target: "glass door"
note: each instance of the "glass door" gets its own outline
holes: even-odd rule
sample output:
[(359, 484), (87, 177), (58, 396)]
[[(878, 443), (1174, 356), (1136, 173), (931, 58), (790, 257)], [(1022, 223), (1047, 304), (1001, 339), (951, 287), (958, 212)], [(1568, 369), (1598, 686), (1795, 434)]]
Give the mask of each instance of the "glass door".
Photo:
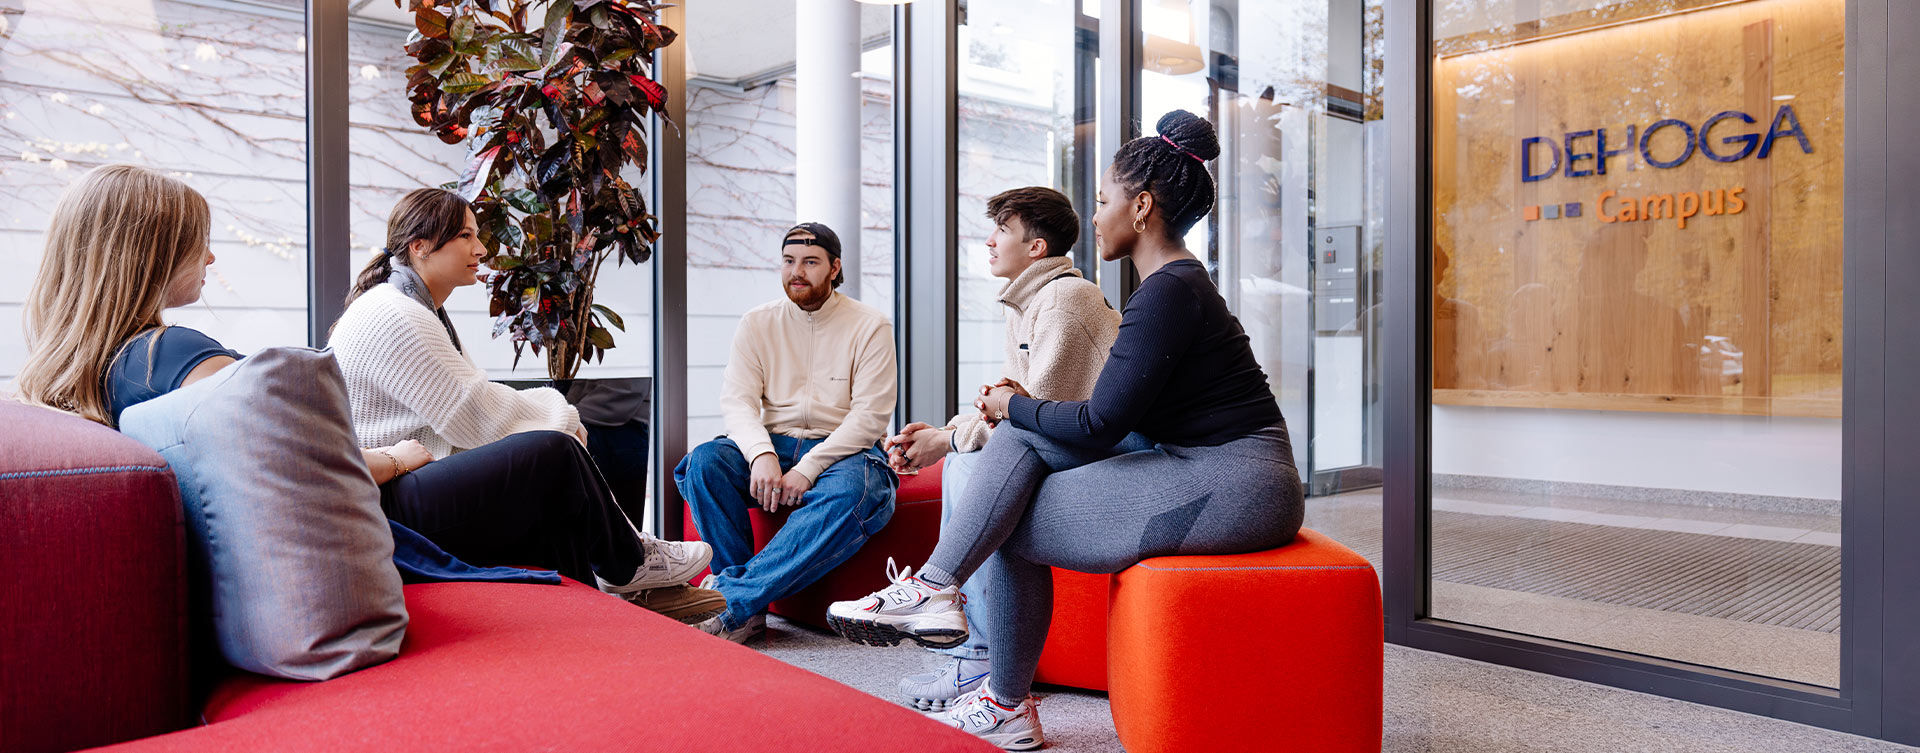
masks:
[(1431, 152), (1432, 156), (1431, 341), (1431, 617), (1817, 686), (1841, 686), (1841, 602), (1844, 78), (1847, 3), (1842, 0), (1606, 0), (1595, 3), (1438, 0), (1433, 4)]

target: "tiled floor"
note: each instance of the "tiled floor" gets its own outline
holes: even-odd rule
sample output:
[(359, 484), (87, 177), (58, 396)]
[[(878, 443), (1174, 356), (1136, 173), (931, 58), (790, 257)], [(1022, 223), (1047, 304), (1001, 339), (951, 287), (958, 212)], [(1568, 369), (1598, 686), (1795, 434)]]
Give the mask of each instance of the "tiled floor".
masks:
[[(1839, 682), (1840, 634), (1788, 628), (1438, 581), (1433, 586), (1433, 617), (1835, 688)], [(1435, 489), (1434, 509), (1473, 515), (1506, 516), (1586, 524), (1834, 546), (1839, 546), (1839, 517), (1562, 496), (1549, 497), (1492, 490)], [(1373, 490), (1308, 500), (1307, 525), (1363, 551), (1377, 551), (1382, 498)], [(1647, 588), (1661, 588), (1663, 583), (1650, 580)]]
[[(1391, 645), (1386, 647), (1383, 753), (1610, 753), (1647, 751), (1708, 753), (1915, 753), (1916, 749), (1800, 725)], [(892, 702), (900, 702), (895, 689), (899, 676), (917, 671), (937, 658), (909, 645), (878, 649), (849, 643), (832, 634), (772, 618), (767, 640), (752, 645), (770, 655)], [(1123, 750), (1114, 731), (1106, 694), (1043, 686), (1037, 689), (1049, 751), (1060, 753), (1113, 753)], [(1274, 750), (1285, 750), (1285, 730), (1274, 730)]]

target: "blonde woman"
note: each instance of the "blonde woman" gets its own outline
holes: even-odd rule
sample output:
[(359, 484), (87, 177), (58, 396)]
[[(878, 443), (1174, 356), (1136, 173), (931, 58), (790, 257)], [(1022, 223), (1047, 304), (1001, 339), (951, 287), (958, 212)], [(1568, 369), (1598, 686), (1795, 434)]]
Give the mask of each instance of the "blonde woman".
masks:
[[(184, 183), (137, 166), (111, 165), (92, 170), (62, 196), (51, 219), (41, 266), (25, 305), (25, 323), (29, 354), (19, 380), (21, 397), (115, 427), (124, 409), (203, 379), (242, 357), (201, 332), (164, 323), (162, 311), (198, 301), (213, 256), (209, 249), (210, 212), (206, 199)], [(699, 620), (725, 606), (718, 596), (647, 603), (673, 580), (646, 569), (633, 533), (582, 452), (576, 458), (563, 450), (576, 444), (562, 434), (560, 450), (541, 453), (510, 467), (481, 452), (439, 459), (418, 441), (404, 440), (364, 451), (367, 464), (390, 519), (424, 534), (456, 556), (473, 563), (547, 566), (587, 583), (597, 574), (626, 586), (609, 589), (676, 618)], [(476, 486), (488, 490), (467, 500), (494, 515), (513, 518), (522, 529), (509, 538), (461, 540), (457, 550), (436, 526), (441, 520), (407, 515), (422, 500), (466, 494)], [(628, 543), (626, 562), (609, 553)]]

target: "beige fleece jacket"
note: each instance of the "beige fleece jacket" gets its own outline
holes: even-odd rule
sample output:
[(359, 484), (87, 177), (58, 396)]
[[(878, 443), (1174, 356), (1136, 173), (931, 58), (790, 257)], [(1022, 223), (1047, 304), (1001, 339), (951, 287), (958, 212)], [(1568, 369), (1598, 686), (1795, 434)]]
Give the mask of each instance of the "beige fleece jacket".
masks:
[[(1048, 257), (1035, 262), (1004, 288), (999, 300), (1010, 309), (1005, 328), (1003, 376), (1020, 383), (1036, 399), (1078, 401), (1089, 399), (1117, 335), (1121, 315), (1110, 307), (1098, 285), (1081, 277), (1067, 257)], [(954, 451), (973, 452), (984, 446), (991, 430), (976, 411), (955, 416), (946, 428), (952, 429)], [(963, 390), (975, 389), (978, 385), (962, 385)]]
[(750, 309), (740, 320), (724, 375), (721, 408), (728, 437), (740, 447), (749, 464), (760, 455), (773, 452), (771, 432), (802, 439), (827, 439), (800, 459), (794, 467), (812, 483), (832, 464), (875, 444), (886, 435), (896, 400), (896, 367), (892, 327), (883, 312), (835, 292), (817, 312), (807, 312), (784, 298)]

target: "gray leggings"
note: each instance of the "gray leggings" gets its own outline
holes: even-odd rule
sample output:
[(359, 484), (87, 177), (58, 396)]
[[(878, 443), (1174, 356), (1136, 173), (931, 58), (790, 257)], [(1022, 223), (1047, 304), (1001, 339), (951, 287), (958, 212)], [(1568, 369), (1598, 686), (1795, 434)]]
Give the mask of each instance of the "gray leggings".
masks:
[(1050, 566), (1091, 573), (1113, 573), (1155, 556), (1242, 553), (1278, 547), (1291, 541), (1302, 523), (1303, 494), (1284, 424), (1213, 448), (1155, 445), (1136, 434), (1112, 449), (1080, 449), (1003, 422), (993, 432), (960, 499), (947, 501), (957, 506), (927, 564), (964, 582), (978, 570), (989, 580), (994, 607), (983, 621), (991, 649), (991, 686), (998, 697), (1011, 700), (1028, 696), (1050, 622), (1053, 593)]

